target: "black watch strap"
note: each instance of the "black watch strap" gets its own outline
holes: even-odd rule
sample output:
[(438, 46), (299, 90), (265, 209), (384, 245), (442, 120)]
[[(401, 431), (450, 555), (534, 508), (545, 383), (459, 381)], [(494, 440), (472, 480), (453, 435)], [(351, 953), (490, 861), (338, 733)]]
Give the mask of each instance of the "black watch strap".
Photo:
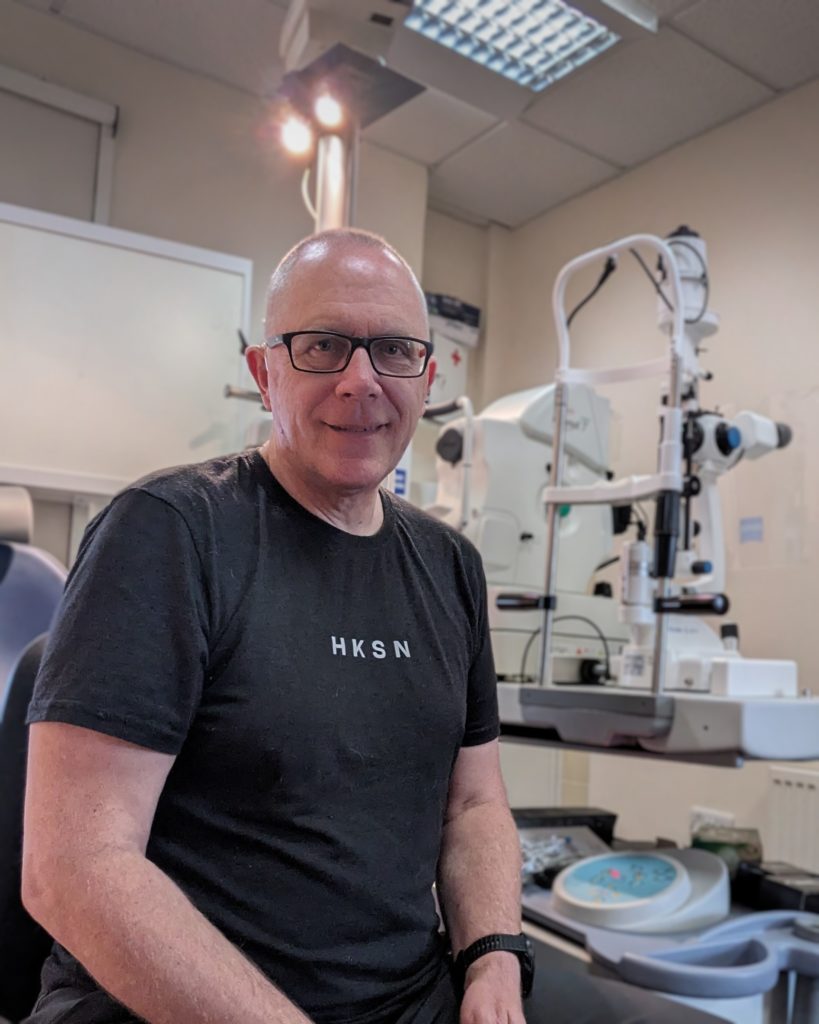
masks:
[(467, 969), (480, 957), (493, 952), (511, 952), (517, 956), (521, 966), (521, 991), (524, 998), (528, 996), (531, 990), (534, 976), (534, 958), (531, 940), (523, 932), (516, 935), (496, 933), (479, 938), (459, 954), (455, 961), (455, 971), (459, 984), (463, 986)]

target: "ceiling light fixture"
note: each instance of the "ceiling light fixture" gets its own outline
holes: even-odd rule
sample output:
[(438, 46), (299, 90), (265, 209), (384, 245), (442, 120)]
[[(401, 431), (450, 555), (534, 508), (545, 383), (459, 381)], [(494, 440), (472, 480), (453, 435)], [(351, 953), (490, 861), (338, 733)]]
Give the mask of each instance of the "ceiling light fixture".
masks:
[(332, 96), (328, 93), (322, 93), (317, 98), (314, 105), (314, 110), (315, 116), (318, 121), (323, 127), (331, 129), (340, 127), (344, 119), (344, 113), (341, 104)]
[(313, 144), (313, 134), (309, 125), (302, 118), (291, 116), (282, 124), (281, 135), (282, 143), (287, 151), (294, 155), (301, 155), (309, 152)]
[(616, 43), (621, 36), (607, 25), (561, 0), (415, 0), (411, 11), (404, 22), (405, 26), (473, 61), (535, 92), (540, 91), (599, 55)]

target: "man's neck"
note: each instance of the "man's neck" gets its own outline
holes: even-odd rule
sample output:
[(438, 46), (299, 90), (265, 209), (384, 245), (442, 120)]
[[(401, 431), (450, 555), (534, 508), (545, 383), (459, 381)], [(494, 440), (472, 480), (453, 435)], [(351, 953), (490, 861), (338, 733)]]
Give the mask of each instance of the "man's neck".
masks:
[(374, 535), (382, 527), (384, 516), (379, 490), (363, 492), (331, 492), (324, 488), (313, 487), (310, 482), (293, 469), (288, 459), (275, 449), (270, 442), (266, 442), (259, 450), (274, 477), (294, 500), (312, 514), (347, 533), (362, 536)]

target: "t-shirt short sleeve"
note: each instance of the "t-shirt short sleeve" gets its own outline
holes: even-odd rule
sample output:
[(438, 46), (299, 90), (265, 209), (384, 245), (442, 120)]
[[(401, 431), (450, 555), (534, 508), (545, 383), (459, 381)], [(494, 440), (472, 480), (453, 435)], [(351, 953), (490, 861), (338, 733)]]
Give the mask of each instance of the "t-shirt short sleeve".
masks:
[(167, 501), (136, 488), (118, 495), (109, 507), (90, 525), (69, 578), (54, 628), (50, 635), (28, 713), (28, 723), (54, 721), (83, 726), (163, 753), (178, 754), (200, 701), (208, 659), (208, 599), (195, 543), (184, 517)]
[(467, 696), (467, 715), (462, 746), (475, 746), (496, 739), (500, 734), (496, 674), (491, 646), (488, 620), (486, 583), (483, 570), (479, 563), (479, 556), (475, 553), (476, 564), (474, 568), (476, 601), (475, 650), (469, 672)]

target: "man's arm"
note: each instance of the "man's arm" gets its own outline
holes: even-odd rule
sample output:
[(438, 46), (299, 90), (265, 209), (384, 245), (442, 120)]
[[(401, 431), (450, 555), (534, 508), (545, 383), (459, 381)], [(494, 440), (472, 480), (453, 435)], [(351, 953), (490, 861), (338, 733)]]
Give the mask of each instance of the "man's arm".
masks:
[(30, 913), (80, 961), (102, 987), (150, 1024), (223, 1024), (232, 1020), (246, 1024), (309, 1024), (309, 1020), (192, 905), (182, 891), (144, 856), (157, 803), (174, 758), (86, 729), (61, 723), (37, 723), (30, 730), (23, 865), (23, 900)]
[[(479, 938), (492, 933), (519, 933), (521, 929), (520, 849), (516, 830), (509, 808), (499, 764), (499, 744), (496, 740), (485, 744), (462, 748), (456, 761), (450, 785), (439, 870), (439, 894), (445, 919), (455, 955)], [(498, 952), (480, 957), (467, 971), (461, 1014), (461, 1024), (523, 1024), (520, 990), (520, 967), (514, 953)]]

